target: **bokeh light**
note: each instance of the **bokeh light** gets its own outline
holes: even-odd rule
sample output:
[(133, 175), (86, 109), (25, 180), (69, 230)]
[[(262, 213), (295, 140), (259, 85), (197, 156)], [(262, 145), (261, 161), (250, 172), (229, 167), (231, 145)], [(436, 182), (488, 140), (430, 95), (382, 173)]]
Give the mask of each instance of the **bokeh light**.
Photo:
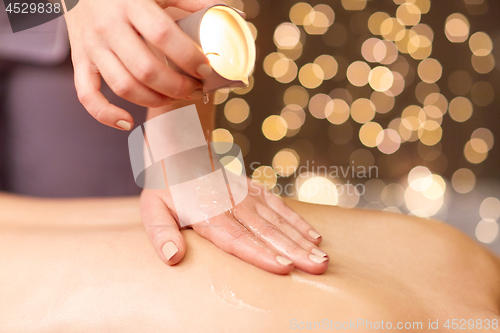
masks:
[[(337, 3), (323, 2), (310, 3), (294, 1), (285, 7), (285, 12), (273, 12), (281, 19), (270, 22), (257, 19), (250, 26), (255, 38), (261, 32), (257, 41), (257, 86), (251, 76), (249, 87), (217, 90), (212, 100), (223, 112), (222, 122), (215, 134), (222, 140), (232, 140), (240, 146), (244, 155), (248, 154), (251, 141), (257, 147), (268, 141), (269, 147), (259, 154), (264, 165), (259, 170), (268, 170), (268, 176), (253, 174), (252, 178), (265, 180), (276, 191), (285, 184), (294, 184), (294, 196), (302, 201), (349, 207), (360, 207), (440, 219), (453, 218), (460, 209), (464, 211), (484, 199), (485, 177), (495, 177), (493, 164), (499, 156), (494, 144), (497, 125), (495, 115), (498, 104), (499, 70), (497, 43), (500, 37), (482, 18), (492, 19), (492, 0), (464, 0), (444, 5), (430, 0), (395, 0), (383, 3), (360, 0), (342, 0)], [(324, 173), (316, 173), (317, 168), (337, 165), (380, 167), (381, 179), (366, 179), (336, 178)], [(475, 220), (470, 228), (479, 241), (489, 244), (498, 239), (498, 223), (492, 213)], [(258, 0), (230, 0), (238, 7), (250, 11), (250, 17), (263, 18), (263, 3)], [(268, 108), (262, 108), (261, 93)], [(253, 137), (254, 133), (264, 137), (260, 141)], [(277, 102), (270, 98), (271, 94), (278, 95)], [(455, 206), (464, 199), (467, 205)], [(315, 190), (323, 187), (327, 190), (323, 193)]]
[(422, 60), (418, 66), (418, 74), (422, 81), (428, 83), (434, 83), (440, 79), (442, 74), (442, 67), (438, 60), (430, 58), (425, 58), (427, 59)]
[(462, 194), (468, 193), (474, 189), (476, 182), (476, 178), (473, 172), (469, 169), (465, 168), (461, 168), (454, 173), (452, 177), (452, 185), (455, 191)]
[(455, 98), (450, 102), (449, 107), (449, 114), (453, 120), (459, 122), (463, 122), (467, 120), (472, 116), (473, 110), (473, 106), (468, 98), (459, 96)]
[(450, 42), (455, 43), (460, 43), (466, 41), (469, 36), (470, 24), (467, 18), (463, 14), (455, 13), (451, 15), (446, 19), (445, 28), (445, 33)]
[(262, 131), (264, 135), (268, 140), (275, 141), (281, 140), (285, 136), (287, 132), (287, 124), (285, 120), (281, 116), (275, 115), (271, 115), (265, 119), (262, 125)]
[(316, 176), (310, 178), (303, 182), (299, 189), (298, 197), (299, 201), (317, 204), (332, 205), (338, 205), (338, 195), (337, 188), (334, 183), (325, 177)]
[(479, 213), (482, 219), (486, 219), (497, 220), (500, 216), (500, 201), (498, 198), (494, 197), (488, 197), (483, 200), (481, 204), (479, 209)]
[(371, 100), (364, 98), (359, 98), (352, 103), (351, 108), (351, 116), (353, 120), (359, 123), (365, 123), (371, 121), (374, 117), (376, 112), (375, 106)]
[(276, 185), (277, 181), (277, 175), (273, 168), (269, 166), (258, 166), (260, 167), (256, 168), (252, 174), (252, 181), (255, 181), (262, 185), (267, 189), (270, 190)]
[(277, 174), (283, 177), (287, 177), (293, 174), (297, 169), (300, 161), (299, 156), (293, 149), (286, 148), (279, 151), (274, 157), (272, 163), (273, 168)]
[(318, 64), (312, 63), (308, 63), (301, 68), (299, 72), (299, 80), (302, 85), (303, 86), (310, 89), (313, 89), (319, 86), (323, 81), (324, 77), (324, 73), (322, 69)]
[(347, 70), (347, 77), (349, 81), (352, 85), (360, 87), (366, 85), (368, 81), (371, 70), (370, 66), (366, 63), (361, 61), (357, 61), (350, 64)]
[(224, 114), (226, 119), (232, 123), (238, 124), (244, 122), (248, 117), (250, 113), (250, 109), (248, 103), (244, 99), (238, 98), (233, 98), (226, 103), (224, 109)]
[(477, 56), (481, 57), (489, 55), (492, 51), (493, 47), (493, 43), (490, 37), (487, 33), (483, 32), (476, 32), (470, 37), (469, 42), (469, 46), (473, 54)]

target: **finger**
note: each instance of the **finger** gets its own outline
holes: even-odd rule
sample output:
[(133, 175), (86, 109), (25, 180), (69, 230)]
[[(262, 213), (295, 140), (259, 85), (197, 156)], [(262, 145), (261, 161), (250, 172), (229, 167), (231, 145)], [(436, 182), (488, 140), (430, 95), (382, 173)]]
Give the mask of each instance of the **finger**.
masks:
[(99, 69), (103, 78), (114, 93), (124, 99), (136, 104), (148, 107), (157, 107), (166, 105), (171, 103), (173, 99), (155, 92), (136, 80), (127, 70), (113, 52), (109, 50), (102, 49), (95, 52), (94, 61)]
[(327, 253), (323, 251), (315, 244), (311, 241), (306, 238), (303, 234), (294, 227), (280, 215), (265, 205), (257, 204), (256, 209), (257, 213), (265, 219), (274, 225), (293, 241), (307, 251), (314, 255), (321, 257), (328, 257)]
[(324, 257), (319, 257), (304, 249), (284, 234), (281, 230), (271, 223), (258, 215), (257, 211), (241, 210), (236, 218), (250, 228), (257, 238), (269, 245), (292, 260), (295, 266), (296, 267), (306, 272), (314, 274), (322, 274), (328, 267), (328, 258)]
[(131, 23), (138, 32), (148, 41), (160, 50), (179, 67), (187, 73), (192, 76), (199, 79), (205, 78), (213, 73), (208, 60), (194, 41), (183, 32), (180, 28), (155, 2), (143, 1), (139, 2), (133, 1), (127, 9), (127, 14)]
[(109, 102), (100, 91), (101, 85), (101, 77), (95, 65), (86, 58), (75, 59), (78, 58), (73, 54), (74, 73), (75, 79), (75, 85), (79, 100), (89, 113), (98, 121), (108, 126), (123, 130), (130, 130), (133, 126), (133, 118), (128, 112), (109, 103)]
[(288, 221), (291, 225), (302, 233), (302, 235), (315, 244), (318, 245), (321, 243), (322, 239), (321, 235), (311, 226), (298, 214), (285, 203), (281, 198), (268, 191), (264, 191), (264, 195), (267, 205)]
[(292, 261), (284, 257), (278, 252), (272, 249), (254, 236), (231, 216), (226, 214), (222, 214), (207, 221), (196, 223), (192, 225), (193, 229), (200, 235), (213, 243), (222, 250), (258, 267), (272, 273), (281, 274), (288, 274), (294, 267)]
[(178, 99), (193, 98), (203, 98), (202, 84), (198, 81), (185, 75), (180, 74), (167, 65), (163, 58), (163, 62), (155, 56), (151, 49), (129, 25), (123, 25), (120, 29), (120, 35), (115, 34), (110, 36), (110, 46), (123, 64), (127, 69), (135, 78), (139, 82), (160, 94)]
[(141, 196), (141, 214), (146, 232), (152, 243), (155, 250), (160, 258), (166, 263), (170, 265), (174, 265), (181, 261), (185, 254), (186, 250), (185, 240), (180, 232), (177, 224), (163, 200), (158, 196), (154, 194), (156, 190), (144, 190)]

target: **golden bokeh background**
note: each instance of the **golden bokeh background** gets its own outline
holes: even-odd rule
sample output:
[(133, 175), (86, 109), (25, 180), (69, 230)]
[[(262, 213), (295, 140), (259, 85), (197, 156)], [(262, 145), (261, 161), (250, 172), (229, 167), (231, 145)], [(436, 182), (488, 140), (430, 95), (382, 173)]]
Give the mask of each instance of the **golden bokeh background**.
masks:
[(257, 44), (257, 63), (249, 88), (217, 91), (214, 99), (219, 108), (215, 140), (238, 143), (244, 155), (247, 174), (279, 194), (314, 203), (383, 210), (445, 221), (455, 225), (479, 241), (500, 252), (498, 219), (500, 215), (499, 148), (495, 141), (500, 123), (500, 37), (500, 3), (496, 0), (376, 0), (294, 1), (228, 0), (228, 4), (245, 11)]

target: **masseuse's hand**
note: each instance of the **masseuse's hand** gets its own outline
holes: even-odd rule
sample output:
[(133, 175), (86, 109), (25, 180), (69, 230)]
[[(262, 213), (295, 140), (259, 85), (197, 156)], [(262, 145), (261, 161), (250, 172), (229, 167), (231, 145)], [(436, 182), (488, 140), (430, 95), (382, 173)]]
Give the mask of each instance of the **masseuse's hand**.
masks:
[(110, 104), (100, 91), (101, 83), (101, 75), (116, 95), (136, 104), (149, 107), (156, 107), (169, 104), (174, 100), (183, 99), (194, 99), (203, 97), (201, 82), (192, 78), (178, 73), (171, 68), (163, 61), (155, 56), (146, 41), (159, 50), (183, 70), (196, 79), (201, 79), (211, 74), (212, 70), (206, 57), (195, 44), (176, 24), (162, 8), (173, 6), (191, 12), (221, 2), (213, 0), (80, 0), (79, 4), (65, 15), (71, 44), (76, 86), (79, 100), (93, 117), (102, 123), (118, 129), (129, 130), (133, 127), (133, 118), (128, 112), (114, 105)]
[[(191, 226), (198, 234), (212, 242), (221, 249), (238, 257), (243, 260), (272, 273), (287, 274), (295, 267), (307, 272), (315, 274), (320, 274), (326, 271), (328, 264), (328, 255), (318, 248), (322, 237), (306, 222), (277, 196), (271, 193), (256, 183), (249, 181), (249, 193), (245, 200), (236, 206), (233, 212), (228, 212)], [(142, 218), (147, 232), (157, 253), (163, 261), (170, 265), (174, 265), (181, 261), (185, 254), (186, 245), (178, 226), (178, 222), (173, 203), (169, 190), (156, 190), (144, 189), (141, 196), (141, 206)]]

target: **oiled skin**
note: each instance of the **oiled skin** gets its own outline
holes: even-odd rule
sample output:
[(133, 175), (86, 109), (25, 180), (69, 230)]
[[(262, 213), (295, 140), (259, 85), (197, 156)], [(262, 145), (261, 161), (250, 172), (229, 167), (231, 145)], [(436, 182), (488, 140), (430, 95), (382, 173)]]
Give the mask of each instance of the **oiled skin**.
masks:
[[(287, 332), (300, 322), (320, 322), (325, 319), (338, 322), (361, 319), (373, 322), (423, 322), (423, 329), (410, 331), (428, 331), (428, 322), (439, 318), (440, 332), (452, 332), (442, 327), (447, 319), (500, 319), (500, 262), (497, 258), (458, 231), (442, 223), (394, 214), (306, 204), (292, 201), (287, 202), (323, 235), (322, 249), (330, 254), (330, 266), (325, 274), (317, 276), (295, 271), (290, 275), (278, 276), (260, 270), (222, 251), (190, 230), (183, 231), (188, 247), (186, 256), (180, 264), (171, 268), (159, 260), (146, 236), (140, 219), (138, 198), (65, 200), (31, 199), (0, 194), (0, 332)], [(361, 326), (356, 331), (374, 331)], [(488, 331), (474, 328), (471, 332)]]

